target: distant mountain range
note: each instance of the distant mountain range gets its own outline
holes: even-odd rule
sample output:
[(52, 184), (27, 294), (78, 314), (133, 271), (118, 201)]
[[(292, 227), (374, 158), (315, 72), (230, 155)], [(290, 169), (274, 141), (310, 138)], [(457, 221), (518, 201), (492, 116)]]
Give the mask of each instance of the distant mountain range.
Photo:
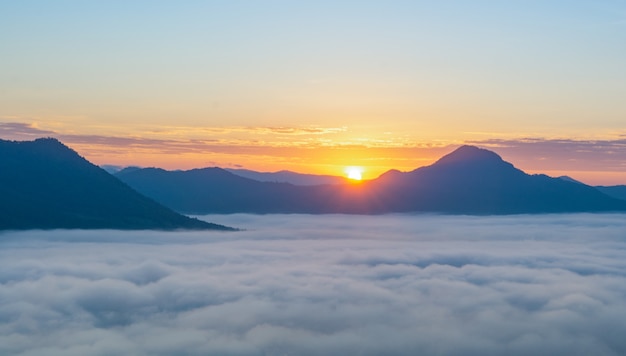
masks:
[[(92, 164), (55, 139), (38, 139), (28, 142), (0, 141), (0, 230), (13, 229), (93, 228), (120, 229), (231, 229), (187, 217), (173, 211), (198, 214), (217, 213), (334, 213), (373, 214), (411, 212), (427, 212), (461, 214), (498, 214), (626, 211), (626, 186), (606, 187), (592, 187), (565, 177), (553, 178), (543, 175), (528, 175), (502, 159), (493, 152), (471, 146), (463, 146), (431, 165), (410, 172), (390, 171), (373, 180), (355, 183), (340, 177), (305, 175), (289, 172), (262, 173), (238, 170), (234, 173), (220, 168), (208, 168), (185, 171), (168, 171), (156, 168), (125, 168), (112, 175)], [(286, 179), (292, 183), (278, 182)]]
[(244, 169), (225, 169), (227, 171), (239, 176), (263, 182), (289, 183), (295, 185), (301, 185), (306, 186), (328, 184), (343, 184), (349, 182), (346, 178), (338, 176), (326, 175), (303, 174), (284, 170), (276, 172), (260, 172)]
[(92, 164), (58, 141), (50, 138), (24, 142), (0, 140), (0, 230), (13, 229), (55, 229), (59, 228), (104, 229), (208, 229), (229, 230), (229, 228), (187, 217), (173, 211), (140, 194), (102, 169)]
[(618, 185), (616, 186), (596, 186), (595, 188), (607, 195), (618, 199), (626, 200), (626, 185)]
[[(263, 181), (247, 178), (220, 168), (208, 168), (185, 171), (168, 171), (155, 168), (125, 169), (114, 175), (138, 191), (177, 211), (196, 214), (245, 212), (252, 213), (342, 213), (375, 214), (401, 212), (428, 212), (462, 214), (501, 214), (626, 211), (626, 201), (611, 197), (593, 187), (578, 182), (541, 175), (529, 175), (516, 168), (493, 152), (471, 146), (462, 146), (430, 166), (419, 168), (411, 172), (389, 171), (376, 179), (357, 183), (341, 182), (334, 184), (304, 185)], [(279, 180), (270, 175), (263, 176), (264, 180)], [(255, 176), (247, 171), (248, 178)]]

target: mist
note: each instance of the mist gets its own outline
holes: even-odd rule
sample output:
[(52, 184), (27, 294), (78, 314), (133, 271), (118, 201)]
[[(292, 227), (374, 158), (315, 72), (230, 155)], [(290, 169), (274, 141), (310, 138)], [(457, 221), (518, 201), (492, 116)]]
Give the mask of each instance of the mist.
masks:
[(203, 216), (201, 219), (246, 230), (235, 232), (84, 231), (74, 230), (0, 232), (0, 354), (29, 355), (181, 355), (318, 355), (341, 354), (366, 355), (520, 355), (539, 354), (562, 355), (621, 355), (626, 351), (626, 214), (581, 214), (489, 217), (414, 215), (354, 216), (338, 215), (236, 215)]

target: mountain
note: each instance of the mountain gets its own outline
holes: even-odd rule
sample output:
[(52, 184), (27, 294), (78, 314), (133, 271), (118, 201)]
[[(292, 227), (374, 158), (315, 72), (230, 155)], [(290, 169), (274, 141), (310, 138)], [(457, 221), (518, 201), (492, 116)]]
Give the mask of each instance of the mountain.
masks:
[(626, 185), (618, 185), (616, 186), (596, 186), (596, 189), (607, 195), (617, 199), (626, 200)]
[(55, 139), (46, 138), (23, 142), (0, 140), (0, 222), (0, 230), (13, 229), (53, 229), (57, 228), (106, 229), (215, 229), (226, 230), (230, 228), (193, 219), (179, 214), (138, 193), (102, 169), (92, 164)]
[(443, 157), (431, 166), (420, 168), (411, 172), (397, 174), (389, 178), (384, 175), (377, 181), (373, 182), (394, 207), (396, 211), (432, 211), (450, 213), (491, 214), (621, 211), (626, 211), (626, 204), (601, 193), (594, 188), (583, 184), (543, 175), (528, 175), (504, 160), (494, 152), (471, 146), (463, 146)]
[(585, 184), (573, 178), (568, 176), (560, 176), (556, 178), (558, 178), (563, 180), (580, 184)]
[[(626, 185), (617, 185), (615, 186), (595, 186), (595, 188), (604, 194), (617, 199), (626, 200)], [(585, 184), (568, 176), (562, 176), (557, 178), (569, 181), (574, 182), (581, 184)]]
[(231, 213), (238, 212), (261, 213), (343, 213), (374, 214), (398, 212), (429, 212), (463, 214), (501, 214), (579, 212), (626, 211), (626, 202), (612, 198), (589, 186), (543, 175), (528, 175), (504, 160), (494, 152), (471, 146), (462, 146), (431, 165), (410, 172), (388, 171), (377, 179), (365, 182), (308, 186), (298, 186), (286, 183), (261, 182), (238, 176), (219, 168), (209, 168), (186, 171), (167, 171), (153, 168), (119, 172), (116, 176), (140, 192), (175, 210), (188, 213)]
[(284, 170), (276, 172), (260, 172), (244, 169), (226, 169), (227, 171), (239, 176), (262, 182), (289, 183), (295, 185), (302, 185), (307, 186), (311, 185), (334, 184), (341, 184), (346, 183), (346, 178), (338, 176), (326, 175), (303, 174)]
[(125, 167), (114, 165), (100, 165), (99, 167), (103, 169), (107, 172), (111, 174), (114, 174), (120, 171), (125, 168)]
[(157, 168), (151, 168), (124, 170), (118, 172), (115, 176), (146, 196), (150, 196), (160, 203), (180, 212), (201, 214), (206, 213), (235, 213), (239, 212), (258, 213), (310, 212), (307, 208), (311, 203), (308, 198), (308, 192), (307, 188), (285, 183), (261, 182), (239, 176), (220, 168), (215, 167), (182, 171), (168, 171)]

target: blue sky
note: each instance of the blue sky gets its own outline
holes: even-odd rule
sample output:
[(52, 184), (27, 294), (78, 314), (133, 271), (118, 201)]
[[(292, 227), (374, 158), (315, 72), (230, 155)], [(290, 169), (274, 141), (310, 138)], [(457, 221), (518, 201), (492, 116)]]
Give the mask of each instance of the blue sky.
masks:
[[(0, 120), (5, 123), (22, 123), (61, 133), (154, 138), (154, 132), (174, 132), (168, 139), (185, 140), (222, 140), (199, 132), (228, 128), (317, 128), (335, 130), (329, 137), (259, 137), (256, 130), (226, 139), (269, 147), (277, 141), (284, 145), (384, 145), (388, 147), (460, 144), (469, 141), (530, 138), (538, 139), (611, 140), (625, 136), (624, 116), (626, 112), (626, 3), (620, 1), (184, 1), (4, 1), (0, 3)], [(299, 169), (322, 172), (335, 169), (318, 160), (300, 162)], [(96, 158), (96, 150), (80, 146), (83, 154)], [(250, 156), (228, 160), (251, 165)], [(420, 162), (408, 159), (403, 169)], [(226, 163), (226, 157), (214, 157), (216, 162)], [(335, 162), (336, 168), (355, 162)], [(371, 170), (390, 169), (380, 164)], [(140, 164), (149, 158), (137, 156)]]

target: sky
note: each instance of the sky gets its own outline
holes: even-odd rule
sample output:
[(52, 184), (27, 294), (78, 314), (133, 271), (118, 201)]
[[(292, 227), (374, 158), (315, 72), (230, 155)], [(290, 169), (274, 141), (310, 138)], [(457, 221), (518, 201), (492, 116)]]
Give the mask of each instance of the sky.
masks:
[(364, 178), (373, 178), (389, 169), (410, 170), (430, 163), (462, 143), (491, 148), (527, 172), (571, 176), (591, 184), (626, 184), (626, 17), (626, 3), (620, 0), (574, 1), (236, 1), (0, 1), (0, 138), (21, 140), (44, 136), (57, 137), (94, 163), (185, 169), (212, 166), (270, 171), (288, 169), (304, 173), (344, 174), (345, 166), (362, 166)]
[(538, 355), (623, 355), (626, 351), (626, 263), (624, 259), (626, 222), (622, 215), (572, 214), (562, 215), (480, 217), (417, 215), (360, 216), (238, 215), (210, 216), (206, 219), (246, 229), (238, 232), (86, 231), (75, 230), (0, 232), (0, 353), (14, 355), (257, 355)]

